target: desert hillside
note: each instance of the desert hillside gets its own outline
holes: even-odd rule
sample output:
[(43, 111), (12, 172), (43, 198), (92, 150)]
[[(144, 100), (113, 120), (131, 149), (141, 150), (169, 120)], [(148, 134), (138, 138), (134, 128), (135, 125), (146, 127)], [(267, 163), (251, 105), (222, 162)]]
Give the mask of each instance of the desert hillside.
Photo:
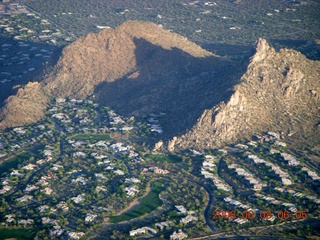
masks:
[(209, 109), (205, 110), (192, 130), (183, 136), (171, 142), (171, 148), (175, 145), (184, 148), (188, 147), (205, 148), (209, 148), (239, 139), (248, 138), (255, 134), (261, 134), (267, 131), (275, 131), (281, 133), (282, 137), (289, 139), (297, 143), (302, 142), (311, 144), (319, 141), (320, 93), (320, 84), (319, 80), (320, 72), (320, 62), (308, 60), (305, 56), (296, 51), (288, 49), (281, 49), (278, 53), (263, 39), (259, 39), (256, 46), (256, 52), (252, 58), (246, 72), (241, 78), (241, 82), (234, 87), (234, 92), (229, 101), (223, 102)]

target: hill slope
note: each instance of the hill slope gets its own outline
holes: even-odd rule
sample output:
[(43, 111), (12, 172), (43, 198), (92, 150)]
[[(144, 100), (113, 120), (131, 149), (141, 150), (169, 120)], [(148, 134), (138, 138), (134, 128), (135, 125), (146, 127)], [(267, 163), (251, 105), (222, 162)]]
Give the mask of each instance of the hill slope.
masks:
[(296, 143), (319, 143), (320, 92), (320, 62), (308, 60), (305, 56), (295, 50), (282, 49), (278, 52), (269, 46), (265, 40), (261, 39), (257, 42), (256, 52), (252, 58), (246, 72), (242, 77), (240, 83), (235, 86), (235, 91), (228, 102), (220, 104), (204, 111), (197, 124), (185, 135), (171, 142), (171, 149), (175, 145), (183, 148), (192, 147), (203, 149), (223, 144), (225, 142), (231, 142), (238, 139), (249, 138), (254, 134), (260, 134), (267, 131), (276, 131), (282, 134), (282, 136)]

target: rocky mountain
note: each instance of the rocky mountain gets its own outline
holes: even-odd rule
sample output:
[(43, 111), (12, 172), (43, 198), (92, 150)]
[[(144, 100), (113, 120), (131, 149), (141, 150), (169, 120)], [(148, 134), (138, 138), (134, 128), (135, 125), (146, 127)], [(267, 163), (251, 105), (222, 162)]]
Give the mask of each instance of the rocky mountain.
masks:
[(304, 143), (309, 144), (319, 143), (320, 132), (320, 83), (319, 79), (320, 73), (320, 62), (308, 60), (305, 56), (296, 51), (287, 49), (281, 49), (278, 53), (263, 39), (259, 39), (256, 46), (256, 52), (251, 59), (250, 63), (247, 68), (246, 73), (242, 76), (239, 84), (235, 85), (234, 92), (228, 101), (220, 103), (212, 108), (205, 110), (195, 126), (186, 134), (181, 137), (173, 139), (169, 145), (172, 150), (174, 147), (187, 148), (210, 148), (228, 142), (241, 139), (248, 138), (255, 134), (260, 134), (267, 131), (275, 131), (280, 133), (285, 138), (294, 143), (300, 144)]
[(166, 114), (161, 123), (164, 129), (163, 140), (169, 140), (169, 149), (180, 148), (208, 148), (268, 131), (277, 131), (294, 139), (310, 141), (319, 141), (318, 125), (319, 117), (319, 84), (320, 62), (307, 60), (304, 55), (293, 50), (283, 49), (277, 52), (262, 39), (257, 42), (256, 52), (250, 60), (249, 65), (236, 63), (208, 52), (180, 35), (167, 31), (152, 23), (137, 21), (129, 21), (114, 29), (106, 29), (96, 34), (90, 34), (80, 38), (65, 48), (55, 67), (38, 83), (30, 83), (18, 91), (17, 95), (9, 97), (0, 113), (0, 128), (12, 127), (34, 122), (42, 118), (46, 107), (51, 99), (58, 97), (85, 98), (90, 95), (95, 95), (100, 103), (110, 106), (121, 114), (138, 116), (154, 113), (165, 112)]
[[(2, 110), (0, 128), (16, 126), (36, 121), (43, 116), (43, 110), (50, 99), (59, 97), (83, 98), (93, 94), (97, 96), (100, 103), (110, 105), (122, 114), (133, 115), (149, 114), (163, 111), (167, 113), (167, 132), (170, 132), (170, 136), (181, 133), (187, 128), (191, 128), (204, 109), (222, 101), (232, 93), (224, 90), (232, 87), (234, 80), (232, 73), (236, 72), (235, 64), (228, 60), (217, 56), (203, 49), (183, 36), (167, 31), (153, 23), (137, 21), (129, 21), (114, 29), (106, 29), (96, 34), (90, 34), (79, 39), (65, 48), (58, 62), (51, 72), (45, 76), (43, 81), (37, 85), (31, 84), (26, 85), (24, 89), (20, 89), (18, 94), (7, 99), (5, 108)], [(37, 107), (37, 111), (31, 110)]]

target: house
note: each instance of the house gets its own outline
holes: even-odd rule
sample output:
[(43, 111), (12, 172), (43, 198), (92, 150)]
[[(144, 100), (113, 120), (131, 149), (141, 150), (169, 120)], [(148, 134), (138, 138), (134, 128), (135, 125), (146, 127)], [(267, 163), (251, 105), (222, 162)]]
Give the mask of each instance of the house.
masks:
[[(57, 103), (65, 103), (66, 101), (66, 99), (62, 98), (57, 98), (55, 99)], [(48, 51), (48, 50), (43, 49), (42, 51), (45, 52), (43, 50)], [(43, 22), (47, 20), (41, 20)]]
[(34, 223), (34, 220), (32, 219), (20, 219), (19, 221), (18, 219), (18, 224), (23, 225), (30, 225)]
[(76, 197), (71, 198), (71, 200), (78, 204), (79, 203), (83, 201), (85, 197), (85, 194), (80, 194)]
[(21, 202), (27, 202), (33, 199), (33, 196), (29, 195), (25, 195), (21, 197), (16, 199), (16, 201)]
[(72, 183), (78, 183), (76, 182), (81, 183), (83, 184), (81, 185), (86, 185), (88, 181), (87, 179), (81, 176), (81, 177), (76, 178), (78, 179), (74, 179), (73, 178)]
[(185, 224), (186, 224), (192, 221), (197, 221), (198, 219), (198, 217), (190, 215), (189, 215), (185, 217), (180, 220), (180, 223)]
[(159, 228), (161, 230), (163, 230), (166, 226), (168, 228), (169, 227), (173, 225), (174, 224), (170, 221), (165, 221), (167, 222), (163, 222), (155, 223), (155, 226)]
[(5, 214), (6, 222), (10, 223), (15, 221), (15, 214), (7, 214), (6, 216)]
[(129, 187), (125, 187), (124, 189), (127, 193), (128, 196), (133, 196), (134, 194), (139, 192), (139, 191), (136, 186), (131, 186)]
[(85, 218), (85, 222), (93, 222), (94, 220), (94, 219), (98, 216), (93, 214), (87, 213)]
[(237, 218), (233, 220), (235, 222), (242, 225), (243, 224), (248, 222), (248, 219), (243, 219)]
[(68, 231), (67, 234), (67, 236), (71, 239), (79, 239), (85, 234), (82, 232), (72, 232)]
[(125, 181), (125, 183), (140, 183), (141, 181), (139, 179), (135, 178), (126, 178)]
[(116, 174), (119, 175), (124, 175), (124, 172), (120, 170), (117, 170), (113, 172)]
[(283, 178), (281, 179), (283, 184), (286, 185), (291, 185), (292, 183), (292, 181), (287, 178)]
[(60, 227), (62, 226), (55, 226), (51, 229), (50, 230), (50, 235), (51, 237), (55, 236), (58, 237), (62, 235), (65, 231), (65, 230)]
[(51, 194), (53, 191), (54, 190), (48, 187), (47, 187), (44, 189), (40, 191), (48, 195), (52, 195)]
[(188, 213), (186, 209), (183, 205), (177, 205), (175, 206), (179, 213), (183, 214), (187, 214)]
[(24, 191), (27, 192), (29, 192), (37, 190), (39, 187), (38, 187), (34, 185), (27, 185)]
[(144, 227), (134, 230), (132, 230), (129, 232), (130, 236), (134, 236), (142, 234), (146, 234), (144, 233), (149, 232), (153, 234), (155, 234), (158, 232), (154, 229), (149, 227)]
[(173, 240), (180, 239), (184, 239), (188, 237), (188, 234), (184, 233), (180, 228), (178, 231), (174, 231), (170, 236), (170, 239)]
[(280, 154), (282, 158), (286, 161), (287, 161), (289, 166), (296, 166), (300, 165), (300, 162), (293, 156), (289, 154), (285, 153), (282, 153)]
[(274, 138), (275, 139), (279, 139), (280, 137), (280, 135), (274, 132), (267, 132), (267, 133), (269, 136)]
[(83, 158), (87, 157), (87, 154), (83, 152), (75, 152), (77, 153), (73, 153), (74, 158), (75, 157), (79, 157)]
[(103, 180), (107, 179), (104, 175), (99, 173), (95, 173), (95, 177), (98, 178), (102, 179)]
[(19, 134), (24, 134), (27, 132), (21, 127), (17, 128), (14, 128), (13, 131)]
[(31, 164), (31, 163), (23, 167), (22, 168), (22, 169), (29, 170), (33, 170), (35, 166), (36, 167), (38, 165)]
[(46, 205), (42, 205), (38, 207), (38, 210), (41, 212), (39, 213), (43, 213), (46, 212), (49, 208), (50, 207)]
[(47, 217), (43, 217), (42, 219), (41, 217), (42, 224), (52, 224), (57, 225), (58, 224), (58, 220), (49, 218)]
[(65, 212), (69, 210), (68, 204), (66, 202), (62, 201), (60, 201), (59, 204), (56, 205), (57, 208), (63, 210)]

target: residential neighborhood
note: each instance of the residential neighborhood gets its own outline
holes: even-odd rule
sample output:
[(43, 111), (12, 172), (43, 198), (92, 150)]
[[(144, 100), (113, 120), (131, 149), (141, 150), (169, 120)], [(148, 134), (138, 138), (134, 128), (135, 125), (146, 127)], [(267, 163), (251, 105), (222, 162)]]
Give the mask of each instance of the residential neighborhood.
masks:
[[(133, 202), (140, 200), (144, 210), (139, 213), (142, 217), (155, 214), (156, 218), (147, 225), (132, 224), (122, 232), (122, 236), (140, 237), (145, 236), (165, 236), (169, 239), (185, 239), (192, 235), (194, 230), (206, 232), (211, 223), (219, 229), (260, 226), (260, 221), (241, 218), (239, 214), (231, 221), (221, 219), (213, 221), (211, 214), (214, 209), (233, 209), (238, 212), (253, 211), (259, 216), (259, 211), (267, 208), (271, 210), (273, 215), (263, 224), (281, 224), (276, 211), (281, 208), (290, 212), (293, 219), (296, 213), (306, 209), (310, 218), (318, 215), (320, 210), (319, 183), (319, 169), (287, 148), (284, 138), (280, 141), (278, 133), (269, 132), (252, 140), (227, 147), (204, 152), (193, 149), (179, 155), (163, 154), (142, 148), (129, 138), (148, 136), (153, 139), (162, 135), (160, 120), (164, 113), (155, 114), (138, 119), (122, 116), (109, 108), (100, 106), (90, 99), (84, 100), (56, 98), (48, 108), (45, 119), (37, 124), (14, 128), (0, 136), (1, 147), (0, 152), (1, 159), (9, 159), (9, 165), (1, 165), (1, 186), (0, 190), (1, 206), (1, 228), (10, 228), (17, 226), (48, 229), (37, 234), (58, 238), (81, 239), (95, 227), (109, 221), (134, 223), (139, 216), (131, 217), (130, 210), (123, 210)], [(148, 211), (143, 204), (144, 198), (157, 197), (151, 201), (155, 206)], [(214, 201), (206, 210), (207, 196), (212, 194)], [(158, 181), (162, 182), (158, 190), (152, 185)], [(191, 167), (190, 162), (194, 162), (196, 167)], [(113, 225), (109, 224), (111, 234)]]

